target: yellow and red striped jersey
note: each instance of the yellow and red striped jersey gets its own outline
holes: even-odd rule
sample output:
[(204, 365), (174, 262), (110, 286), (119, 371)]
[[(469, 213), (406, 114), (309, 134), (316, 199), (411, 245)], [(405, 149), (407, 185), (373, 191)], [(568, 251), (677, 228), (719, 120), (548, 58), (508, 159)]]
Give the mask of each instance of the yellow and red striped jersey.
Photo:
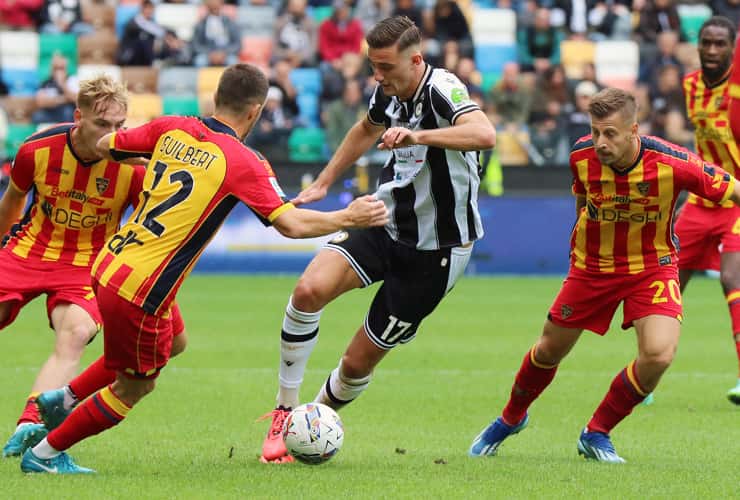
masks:
[(166, 311), (183, 281), (190, 272), (204, 249), (235, 205), (241, 200), (267, 225), (293, 205), (287, 202), (270, 165), (262, 156), (242, 144), (232, 129), (214, 118), (163, 117), (136, 128), (120, 131), (111, 136), (110, 150), (113, 157), (119, 160), (128, 157), (146, 156), (150, 158), (138, 207), (128, 222), (107, 243), (95, 262), (93, 273), (99, 283), (116, 291), (120, 296), (154, 315)]
[(33, 200), (22, 219), (12, 227), (5, 246), (19, 257), (89, 267), (107, 239), (118, 230), (121, 218), (126, 208), (138, 199), (144, 176), (144, 166), (125, 165), (105, 160), (85, 162), (78, 157), (71, 144), (71, 133), (75, 124), (61, 124), (32, 135), (19, 148), (11, 170), (11, 182), (22, 192), (32, 192)]
[(586, 204), (579, 213), (571, 238), (571, 265), (576, 268), (593, 272), (635, 274), (654, 267), (677, 263), (677, 241), (673, 232), (673, 212), (679, 192), (684, 189), (717, 203), (727, 201), (734, 189), (735, 179), (719, 167), (705, 163), (696, 155), (684, 149), (651, 136), (641, 136), (639, 156), (631, 167), (622, 171), (602, 164), (597, 158), (590, 134), (579, 140), (573, 147), (570, 157), (570, 165), (573, 175), (573, 194), (585, 197)]
[[(700, 157), (706, 162), (721, 166), (727, 172), (736, 178), (740, 173), (740, 149), (731, 126), (732, 117), (730, 111), (729, 75), (735, 66), (733, 65), (726, 77), (711, 87), (707, 85), (702, 76), (701, 69), (684, 76), (683, 84), (688, 117), (695, 129), (695, 148)], [(712, 202), (691, 192), (686, 202), (707, 207), (717, 206)], [(722, 206), (731, 207), (735, 205), (731, 202), (727, 202)]]

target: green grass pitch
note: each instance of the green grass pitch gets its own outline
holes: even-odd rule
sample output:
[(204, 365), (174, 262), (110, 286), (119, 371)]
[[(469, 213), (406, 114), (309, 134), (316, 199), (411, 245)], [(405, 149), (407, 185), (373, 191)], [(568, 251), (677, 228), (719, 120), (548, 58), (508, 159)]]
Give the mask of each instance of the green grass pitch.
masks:
[[(654, 406), (640, 406), (611, 435), (627, 465), (616, 466), (587, 462), (576, 455), (576, 439), (614, 377), (635, 355), (634, 333), (614, 327), (604, 339), (587, 332), (561, 368), (554, 382), (531, 409), (531, 426), (504, 444), (495, 458), (471, 459), (465, 454), (474, 435), (501, 411), (522, 357), (538, 336), (547, 309), (560, 284), (559, 278), (465, 278), (424, 324), (415, 341), (392, 352), (377, 370), (367, 393), (341, 412), (346, 430), (345, 446), (333, 461), (318, 467), (265, 465), (256, 461), (267, 423), (254, 421), (274, 405), (282, 312), (296, 277), (192, 276), (179, 295), (190, 338), (188, 350), (170, 364), (160, 377), (157, 390), (133, 410), (124, 424), (71, 449), (77, 463), (98, 469), (95, 477), (53, 477), (23, 476), (15, 459), (0, 460), (0, 498), (341, 498), (729, 498), (737, 495), (737, 465), (740, 454), (740, 410), (725, 399), (725, 392), (735, 381), (737, 367), (729, 329), (729, 316), (717, 281), (696, 278), (685, 295), (685, 323), (677, 357), (658, 389)], [(0, 333), (2, 343), (0, 436), (3, 442), (11, 433), (38, 366), (44, 361), (53, 342), (38, 299), (24, 310), (14, 326)], [(335, 364), (348, 340), (361, 323), (373, 292), (359, 289), (329, 305), (322, 318), (320, 340), (309, 365), (301, 399), (310, 400)], [(84, 366), (100, 354), (102, 343), (99, 338), (87, 349)]]

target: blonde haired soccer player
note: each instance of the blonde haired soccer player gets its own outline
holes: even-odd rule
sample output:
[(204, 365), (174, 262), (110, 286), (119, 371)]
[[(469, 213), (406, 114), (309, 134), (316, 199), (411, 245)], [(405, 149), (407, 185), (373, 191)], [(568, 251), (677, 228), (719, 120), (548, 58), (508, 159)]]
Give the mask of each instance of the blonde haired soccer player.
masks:
[[(106, 134), (119, 129), (125, 122), (128, 103), (126, 87), (108, 76), (102, 75), (80, 83), (73, 123), (58, 124), (30, 136), (20, 147), (12, 166), (9, 185), (0, 202), (0, 235), (4, 235), (0, 258), (0, 329), (10, 325), (24, 306), (35, 297), (45, 294), (48, 319), (56, 337), (54, 350), (39, 372), (15, 431), (3, 449), (3, 456), (18, 456), (25, 446), (41, 439), (45, 433), (35, 402), (37, 393), (66, 384), (75, 374), (84, 348), (100, 328), (102, 321), (91, 285), (90, 272), (95, 258), (107, 239), (116, 232), (125, 209), (135, 202), (141, 189), (144, 170), (141, 166), (125, 165), (103, 158), (96, 148), (97, 141)], [(26, 211), (28, 193), (33, 195)]]

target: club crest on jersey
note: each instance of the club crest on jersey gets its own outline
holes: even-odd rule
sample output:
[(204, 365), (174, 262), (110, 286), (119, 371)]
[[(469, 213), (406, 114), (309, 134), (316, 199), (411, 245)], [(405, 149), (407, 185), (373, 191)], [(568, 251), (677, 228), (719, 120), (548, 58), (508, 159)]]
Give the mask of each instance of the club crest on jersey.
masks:
[(648, 182), (638, 182), (637, 184), (637, 188), (640, 193), (644, 196), (647, 196), (649, 192), (650, 187), (650, 183)]
[(420, 117), (421, 113), (423, 104), (421, 101), (416, 104), (414, 112), (414, 115), (418, 117), (419, 115)]
[(573, 311), (573, 310), (569, 305), (565, 304), (561, 306), (561, 318), (566, 319), (572, 315)]
[(107, 178), (98, 177), (97, 179), (96, 177), (96, 188), (98, 192), (98, 193), (102, 195), (107, 189), (111, 181)]

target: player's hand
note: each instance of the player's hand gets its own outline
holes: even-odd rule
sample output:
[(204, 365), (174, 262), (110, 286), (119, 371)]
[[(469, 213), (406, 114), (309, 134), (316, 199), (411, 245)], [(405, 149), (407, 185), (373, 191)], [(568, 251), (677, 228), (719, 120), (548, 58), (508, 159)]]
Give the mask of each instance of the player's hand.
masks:
[(385, 131), (381, 138), (381, 142), (378, 146), (378, 149), (383, 150), (390, 150), (396, 148), (404, 147), (418, 144), (415, 133), (407, 128), (401, 127), (391, 127)]
[(386, 225), (389, 221), (389, 214), (385, 205), (382, 201), (378, 200), (372, 195), (365, 195), (354, 200), (347, 208), (351, 221), (352, 227), (360, 228), (364, 227), (381, 226)]
[(298, 206), (323, 199), (327, 195), (328, 187), (318, 183), (318, 181), (315, 181), (305, 189), (298, 194), (295, 198), (290, 201), (295, 205)]

